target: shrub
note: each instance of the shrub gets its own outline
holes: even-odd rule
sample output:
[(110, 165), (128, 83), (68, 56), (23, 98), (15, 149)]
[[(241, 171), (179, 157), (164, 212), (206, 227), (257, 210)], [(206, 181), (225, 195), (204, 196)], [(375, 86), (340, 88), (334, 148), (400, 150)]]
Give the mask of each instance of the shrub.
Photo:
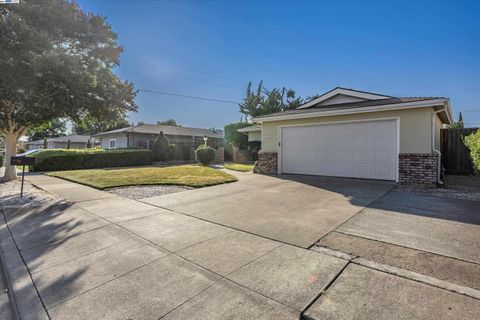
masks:
[(125, 166), (146, 165), (151, 164), (151, 150), (145, 150), (117, 149), (113, 150), (93, 149), (48, 149), (37, 152), (32, 155), (36, 158), (36, 164), (29, 169), (32, 171), (51, 171), (74, 170), (113, 167)]
[(258, 160), (258, 154), (261, 148), (261, 142), (259, 141), (249, 141), (248, 143), (248, 147), (249, 155), (251, 160), (256, 161)]
[(239, 129), (246, 127), (252, 126), (252, 124), (251, 123), (241, 122), (236, 122), (238, 123), (233, 123), (229, 124), (224, 127), (225, 141), (240, 149), (247, 149), (248, 141), (248, 137), (246, 134), (236, 131)]
[(152, 159), (155, 161), (167, 161), (172, 160), (173, 156), (174, 158), (174, 153), (172, 153), (172, 149), (176, 148), (174, 147), (172, 148), (167, 137), (165, 136), (163, 132), (160, 132), (152, 147)]
[(196, 150), (196, 155), (197, 161), (199, 161), (202, 165), (206, 166), (210, 164), (214, 161), (215, 157), (215, 149), (212, 149), (214, 148), (208, 146), (200, 145)]
[(465, 144), (470, 150), (470, 155), (474, 166), (478, 174), (479, 172), (480, 174), (480, 129), (473, 133), (463, 138)]

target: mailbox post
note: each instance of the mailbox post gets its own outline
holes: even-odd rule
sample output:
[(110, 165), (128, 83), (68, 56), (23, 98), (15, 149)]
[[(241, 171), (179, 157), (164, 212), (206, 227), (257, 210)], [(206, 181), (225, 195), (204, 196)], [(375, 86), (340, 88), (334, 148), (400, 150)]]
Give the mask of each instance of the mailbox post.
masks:
[(22, 165), (22, 171), (21, 190), (20, 197), (23, 197), (24, 178), (25, 168), (26, 165), (34, 165), (35, 163), (35, 158), (33, 157), (19, 156), (15, 156), (17, 157), (11, 157), (11, 161), (10, 164), (13, 165), (17, 166), (18, 165)]

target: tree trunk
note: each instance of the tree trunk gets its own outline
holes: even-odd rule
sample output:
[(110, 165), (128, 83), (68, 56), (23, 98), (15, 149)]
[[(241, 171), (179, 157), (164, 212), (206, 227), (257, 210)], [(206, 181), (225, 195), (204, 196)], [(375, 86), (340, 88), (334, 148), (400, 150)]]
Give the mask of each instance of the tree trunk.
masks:
[(16, 147), (17, 141), (19, 136), (15, 133), (10, 132), (8, 133), (4, 133), (5, 153), (5, 173), (2, 181), (16, 180), (17, 176), (16, 171), (16, 167), (11, 165), (10, 164), (10, 158), (16, 155), (17, 150)]

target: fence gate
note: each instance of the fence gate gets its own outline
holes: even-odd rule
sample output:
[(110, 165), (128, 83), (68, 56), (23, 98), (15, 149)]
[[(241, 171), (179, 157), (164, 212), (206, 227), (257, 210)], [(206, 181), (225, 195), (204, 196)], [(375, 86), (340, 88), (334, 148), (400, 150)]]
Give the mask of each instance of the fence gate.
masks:
[(442, 163), (443, 167), (445, 168), (446, 174), (452, 174), (469, 175), (475, 173), (471, 159), (469, 150), (465, 145), (462, 138), (474, 132), (479, 128), (460, 128), (458, 129), (441, 129), (441, 143)]

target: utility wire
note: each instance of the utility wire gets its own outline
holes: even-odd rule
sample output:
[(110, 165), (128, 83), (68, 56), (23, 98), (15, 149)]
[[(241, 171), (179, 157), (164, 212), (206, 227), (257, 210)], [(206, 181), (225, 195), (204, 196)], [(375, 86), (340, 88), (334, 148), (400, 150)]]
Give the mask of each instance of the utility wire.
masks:
[(208, 98), (195, 96), (186, 95), (174, 93), (161, 91), (157, 91), (145, 89), (138, 89), (138, 91), (147, 93), (158, 94), (173, 96), (187, 98), (200, 100), (205, 101), (209, 101), (222, 103), (239, 104), (239, 102), (228, 100), (224, 100), (212, 98)]

